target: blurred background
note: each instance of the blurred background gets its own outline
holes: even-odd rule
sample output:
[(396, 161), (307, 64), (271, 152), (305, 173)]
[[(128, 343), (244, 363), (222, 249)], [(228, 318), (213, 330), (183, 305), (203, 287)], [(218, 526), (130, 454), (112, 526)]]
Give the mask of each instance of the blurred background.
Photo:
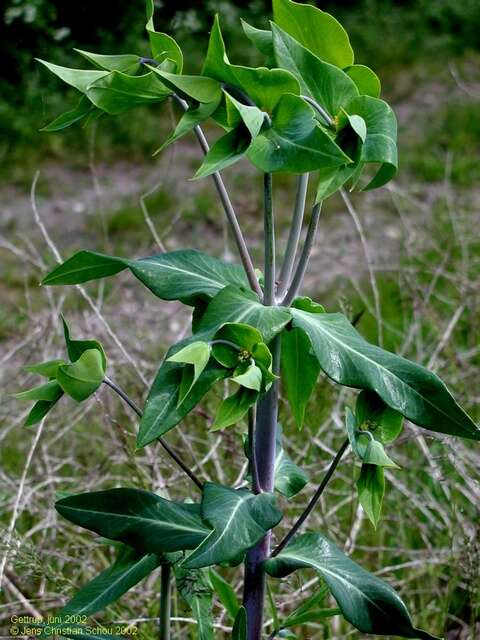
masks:
[[(58, 316), (64, 312), (76, 337), (95, 337), (103, 341), (110, 360), (110, 375), (141, 404), (167, 346), (189, 331), (190, 311), (175, 303), (161, 303), (127, 275), (75, 289), (43, 289), (37, 284), (58, 259), (84, 247), (131, 258), (190, 246), (235, 261), (234, 250), (210, 181), (188, 182), (202, 160), (193, 137), (152, 158), (180, 115), (170, 104), (142, 109), (56, 134), (41, 133), (38, 129), (77, 101), (76, 95), (33, 61), (36, 56), (66, 66), (83, 66), (73, 47), (101, 53), (147, 53), (143, 1), (0, 0), (0, 571), (5, 573), (0, 596), (0, 634), (8, 635), (10, 615), (54, 614), (77, 588), (110, 563), (111, 549), (57, 518), (52, 505), (59, 491), (85, 491), (129, 484), (185, 499), (190, 488), (155, 447), (135, 453), (135, 421), (104, 389), (83, 406), (65, 400), (38, 429), (21, 427), (29, 408), (12, 400), (10, 394), (37, 381), (21, 369), (27, 363), (63, 355)], [(349, 31), (358, 62), (371, 66), (382, 79), (384, 97), (393, 104), (399, 121), (400, 171), (394, 182), (379, 191), (353, 195), (349, 204), (334, 196), (326, 204), (305, 290), (332, 311), (340, 309), (353, 319), (364, 336), (436, 370), (479, 422), (480, 306), (480, 2), (476, 0), (343, 1), (315, 3), (336, 16)], [(479, 447), (408, 426), (390, 454), (403, 469), (389, 473), (383, 520), (375, 532), (358, 507), (354, 487), (359, 468), (349, 454), (309, 525), (328, 532), (353, 558), (394, 585), (411, 608), (417, 625), (451, 640), (480, 639)], [(214, 12), (220, 12), (231, 61), (261, 64), (238, 27), (240, 17), (262, 28), (270, 16), (269, 2), (177, 2), (157, 2), (156, 28), (173, 34), (184, 50), (187, 73), (200, 70)], [(289, 454), (309, 471), (311, 484), (285, 508), (292, 517), (301, 511), (344, 436), (343, 411), (354, 395), (321, 379), (308, 411), (304, 432), (297, 434), (283, 402), (280, 413)], [(196, 461), (196, 471), (206, 478), (233, 483), (242, 475), (240, 425), (217, 436), (210, 435), (208, 425), (223, 392), (218, 388), (168, 441)], [(258, 267), (261, 248), (261, 182), (250, 166), (243, 161), (225, 172), (225, 179)], [(137, 623), (142, 640), (156, 636), (158, 576), (154, 575), (119, 602), (95, 617), (95, 621)], [(293, 178), (280, 175), (276, 177), (276, 221), (281, 254), (293, 202)], [(306, 573), (271, 587), (278, 591), (280, 620), (290, 609), (293, 595), (308, 595), (315, 587), (315, 576)], [(297, 638), (321, 640), (362, 637), (335, 618), (326, 624), (294, 630)], [(175, 638), (196, 638), (195, 627), (182, 601), (174, 601)], [(216, 608), (217, 638), (227, 638), (231, 621)], [(238, 588), (238, 577), (232, 570), (223, 573)], [(218, 133), (211, 127), (206, 133), (212, 141)]]

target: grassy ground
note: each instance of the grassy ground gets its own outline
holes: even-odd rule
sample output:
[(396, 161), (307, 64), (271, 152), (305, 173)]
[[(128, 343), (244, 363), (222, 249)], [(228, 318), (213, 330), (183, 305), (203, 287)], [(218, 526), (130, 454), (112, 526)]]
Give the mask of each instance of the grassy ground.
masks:
[[(84, 406), (63, 401), (41, 428), (26, 430), (21, 425), (28, 409), (8, 395), (34, 381), (20, 370), (25, 363), (57, 356), (63, 351), (57, 318), (62, 310), (76, 335), (96, 336), (104, 342), (110, 359), (110, 374), (140, 403), (168, 345), (189, 330), (189, 311), (176, 303), (160, 303), (126, 274), (79, 290), (38, 288), (38, 280), (55, 262), (40, 223), (64, 257), (82, 246), (132, 257), (157, 251), (159, 242), (169, 250), (189, 246), (235, 259), (210, 182), (187, 182), (200, 158), (191, 139), (161, 157), (146, 162), (162, 137), (170, 112), (151, 112), (133, 122), (105, 124), (97, 130), (51, 139), (47, 160), (32, 152), (23, 164), (13, 163), (1, 191), (0, 374), (0, 494), (3, 553), (7, 552), (6, 585), (0, 597), (0, 627), (8, 629), (11, 614), (55, 613), (76, 588), (108, 564), (112, 550), (57, 517), (52, 505), (59, 491), (85, 491), (128, 484), (184, 499), (191, 488), (156, 447), (134, 452), (135, 421), (104, 388)], [(305, 290), (332, 310), (342, 309), (351, 317), (363, 312), (358, 329), (367, 337), (437, 370), (476, 419), (480, 419), (478, 385), (479, 358), (480, 254), (478, 227), (480, 132), (477, 115), (479, 90), (475, 56), (466, 56), (450, 67), (402, 69), (386, 86), (398, 110), (403, 165), (400, 177), (388, 190), (354, 196), (350, 214), (341, 200), (334, 197), (326, 207)], [(395, 584), (413, 612), (417, 625), (452, 640), (477, 640), (480, 635), (478, 519), (480, 451), (477, 447), (408, 427), (391, 454), (403, 469), (390, 475), (382, 522), (375, 532), (358, 507), (355, 495), (356, 463), (348, 454), (308, 527), (327, 532), (360, 563)], [(281, 415), (288, 451), (310, 473), (311, 483), (293, 502), (281, 504), (291, 518), (300, 512), (344, 436), (343, 411), (354, 395), (321, 379), (308, 411), (305, 429), (298, 435), (282, 400)], [(242, 478), (241, 439), (244, 424), (213, 437), (207, 430), (223, 390), (217, 389), (183, 425), (168, 435), (168, 441), (197, 463), (196, 471), (206, 478), (232, 483)], [(118, 603), (94, 618), (101, 623), (125, 621), (138, 624), (140, 639), (155, 636), (159, 579), (155, 574)], [(225, 173), (243, 227), (257, 261), (260, 251), (259, 181), (246, 164)], [(315, 578), (307, 572), (271, 586), (279, 594), (279, 616), (290, 610), (293, 596), (312, 592)], [(335, 618), (326, 625), (298, 630), (298, 638), (321, 640), (362, 637)], [(277, 224), (283, 243), (292, 201), (292, 180), (279, 176), (276, 203)], [(176, 638), (196, 638), (194, 626), (181, 621), (189, 615), (181, 602), (175, 602)], [(139, 140), (138, 156), (119, 159), (122, 135), (132, 136), (132, 126)], [(227, 637), (231, 621), (216, 608), (217, 638)], [(33, 212), (29, 191), (36, 168), (40, 170), (34, 201), (37, 217)], [(238, 572), (224, 570), (223, 574), (239, 588)], [(106, 126), (113, 126), (120, 143), (112, 145)], [(354, 216), (359, 220), (366, 243), (361, 242)]]

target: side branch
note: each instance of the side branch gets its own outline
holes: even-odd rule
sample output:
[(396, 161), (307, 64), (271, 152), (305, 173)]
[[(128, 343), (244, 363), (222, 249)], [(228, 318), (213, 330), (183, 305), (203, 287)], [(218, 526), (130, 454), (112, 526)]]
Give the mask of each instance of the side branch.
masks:
[[(158, 441), (167, 453), (183, 471), (200, 490), (203, 491), (203, 484), (194, 473), (169, 446), (163, 438), (159, 437)], [(134, 411), (139, 418), (142, 418), (142, 412), (133, 400), (117, 385), (105, 375), (103, 382), (105, 384), (109, 387)]]
[(285, 537), (277, 546), (273, 551), (271, 555), (273, 557), (277, 555), (285, 548), (311, 513), (326, 487), (337, 467), (342, 457), (349, 445), (349, 440), (347, 439), (342, 445), (332, 462), (320, 485), (304, 511)]
[[(236, 215), (220, 173), (216, 172), (212, 176), (220, 199), (232, 232), (240, 257), (250, 285), (260, 298), (263, 295), (255, 273), (255, 269)], [(200, 146), (206, 155), (209, 150), (209, 146), (205, 136), (199, 125), (194, 127), (194, 131)], [(177, 95), (173, 94), (174, 98), (185, 112), (188, 108), (188, 103)]]

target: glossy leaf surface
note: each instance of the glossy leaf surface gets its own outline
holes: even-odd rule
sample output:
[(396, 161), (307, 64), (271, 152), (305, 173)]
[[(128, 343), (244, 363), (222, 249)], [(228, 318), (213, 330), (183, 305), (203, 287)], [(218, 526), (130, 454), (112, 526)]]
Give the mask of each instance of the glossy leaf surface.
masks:
[(95, 392), (102, 383), (105, 373), (105, 369), (103, 365), (101, 352), (97, 349), (88, 349), (73, 363), (60, 366), (57, 375), (57, 380), (64, 392), (78, 402), (85, 400)]
[(149, 38), (153, 58), (157, 60), (162, 60), (167, 59), (172, 60), (175, 64), (177, 73), (182, 73), (183, 65), (183, 55), (179, 46), (173, 38), (163, 33), (156, 32), (154, 24), (154, 0), (147, 0), (146, 5), (146, 15), (147, 21), (146, 28)]
[(227, 133), (221, 137), (215, 142), (206, 155), (201, 165), (195, 174), (195, 179), (206, 177), (222, 170), (238, 161), (245, 155), (250, 143), (250, 137), (245, 127), (239, 127)]
[(445, 385), (436, 375), (419, 365), (369, 343), (361, 336), (342, 314), (315, 314), (292, 308), (293, 326), (303, 329), (309, 338), (322, 370), (334, 381), (343, 385), (373, 391), (379, 395), (385, 403), (419, 426), (443, 433), (480, 440), (480, 430), (455, 401)]
[(43, 127), (42, 127), (41, 131), (46, 132), (54, 132), (62, 130), (80, 121), (95, 110), (95, 106), (90, 102), (86, 96), (82, 96), (76, 107), (61, 114), (51, 122)]
[(380, 96), (381, 90), (381, 84), (379, 79), (375, 73), (368, 67), (360, 64), (356, 64), (344, 69), (345, 73), (355, 82), (360, 95), (365, 95), (377, 98)]
[(233, 395), (229, 396), (222, 401), (219, 407), (214, 421), (211, 428), (212, 432), (220, 430), (238, 423), (247, 413), (250, 407), (254, 405), (259, 396), (258, 392), (241, 386)]
[(246, 611), (244, 607), (240, 607), (236, 616), (233, 627), (232, 632), (232, 640), (247, 640), (247, 616)]
[(153, 66), (149, 66), (152, 72), (158, 75), (163, 84), (175, 91), (182, 97), (190, 98), (200, 103), (211, 103), (219, 99), (221, 88), (221, 84), (216, 80), (202, 76), (180, 75), (167, 72)]
[(414, 628), (406, 606), (392, 587), (372, 574), (366, 571), (348, 557), (334, 544), (327, 538), (319, 534), (308, 533), (298, 537), (274, 558), (265, 562), (265, 570), (274, 577), (283, 577), (300, 568), (310, 567), (316, 570), (326, 582), (345, 619), (362, 632), (384, 635), (392, 635), (421, 640), (436, 640), (430, 634)]
[(359, 501), (362, 507), (372, 524), (376, 528), (380, 517), (383, 499), (385, 491), (385, 481), (383, 467), (372, 464), (363, 464), (361, 468), (360, 475), (357, 481), (357, 486)]
[(66, 83), (85, 94), (87, 92), (87, 88), (93, 83), (107, 76), (110, 72), (97, 70), (87, 70), (67, 68), (40, 59), (36, 59), (51, 72)]
[(114, 489), (110, 490), (80, 494), (64, 498), (58, 501), (55, 506), (58, 512), (68, 520), (84, 528), (91, 530), (108, 539), (119, 541), (132, 546), (142, 553), (161, 553), (195, 548), (211, 532), (202, 521), (199, 505), (178, 503), (166, 500), (150, 492), (134, 489)]
[(271, 494), (265, 493), (256, 495), (245, 489), (236, 490), (223, 486), (211, 483), (206, 483), (203, 490), (202, 509), (202, 519), (214, 529), (209, 536), (188, 556), (183, 565), (188, 568), (199, 568), (234, 560), (245, 553), (264, 537), (267, 531), (275, 526), (282, 519), (282, 513), (277, 509), (275, 497)]
[(97, 54), (78, 49), (74, 50), (95, 66), (106, 71), (111, 71), (115, 70), (134, 75), (139, 72), (141, 68), (140, 59), (139, 55), (129, 54), (111, 55)]
[(291, 498), (301, 491), (309, 481), (309, 477), (303, 469), (293, 462), (283, 447), (282, 442), (280, 429), (277, 429), (276, 455), (275, 458), (275, 472), (274, 483), (275, 489), (287, 498)]

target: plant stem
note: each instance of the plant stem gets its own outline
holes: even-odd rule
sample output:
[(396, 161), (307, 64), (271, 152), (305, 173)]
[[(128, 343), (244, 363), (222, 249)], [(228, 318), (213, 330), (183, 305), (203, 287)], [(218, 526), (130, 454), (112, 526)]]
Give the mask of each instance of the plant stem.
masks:
[[(158, 440), (161, 445), (168, 454), (200, 490), (203, 491), (203, 484), (194, 473), (169, 446), (164, 439), (160, 437)], [(117, 385), (111, 380), (105, 376), (103, 380), (103, 383), (110, 387), (137, 415), (140, 419), (142, 417), (143, 413), (133, 400)]]
[(171, 566), (168, 564), (162, 564), (161, 569), (160, 607), (159, 632), (159, 640), (170, 640), (171, 612)]
[(264, 304), (269, 306), (275, 303), (275, 276), (276, 268), (275, 245), (275, 237), (273, 213), (272, 188), (272, 175), (266, 172), (264, 175)]
[(290, 282), (301, 233), (304, 215), (306, 198), (309, 178), (309, 173), (298, 175), (295, 205), (284, 257), (279, 277), (279, 283), (277, 291), (277, 298), (282, 299), (285, 295)]
[(324, 120), (327, 125), (331, 126), (335, 126), (335, 121), (326, 110), (313, 99), (311, 97), (303, 95), (304, 96), (300, 96), (313, 107), (321, 116)]
[[(262, 293), (248, 249), (232, 204), (229, 197), (221, 176), (219, 172), (215, 172), (212, 176), (221, 202), (231, 229), (240, 257), (251, 288), (261, 297)], [(195, 134), (200, 145), (204, 153), (207, 154), (209, 150), (209, 146), (205, 136), (201, 128), (197, 125), (194, 129)], [(188, 103), (177, 95), (172, 95), (185, 112), (188, 108)]]
[(258, 474), (258, 467), (255, 443), (255, 434), (256, 412), (256, 408), (252, 407), (248, 413), (248, 436), (250, 455), (250, 464), (252, 479), (252, 491), (257, 494), (260, 493), (260, 484)]
[(314, 508), (321, 496), (332, 476), (342, 457), (349, 445), (349, 441), (347, 438), (344, 443), (343, 443), (329, 467), (317, 490), (305, 509), (291, 529), (285, 537), (272, 552), (271, 557), (274, 557), (284, 549), (297, 532)]
[[(279, 392), (278, 379), (258, 402), (252, 447), (252, 458), (256, 460), (257, 485), (256, 489), (260, 492), (272, 492), (274, 487), (275, 463)], [(243, 602), (247, 615), (247, 640), (261, 640), (263, 623), (264, 604), (266, 588), (266, 578), (262, 564), (269, 555), (271, 543), (271, 531), (266, 536), (253, 548), (247, 553), (245, 564)], [(275, 305), (275, 241), (272, 200), (272, 174), (264, 174), (264, 228), (265, 246), (264, 267), (265, 291), (263, 305)], [(278, 335), (270, 344), (273, 360), (272, 367), (275, 374), (279, 373), (281, 340)]]
[(310, 221), (305, 240), (304, 246), (290, 286), (284, 299), (282, 304), (289, 307), (290, 305), (298, 294), (301, 288), (313, 246), (315, 240), (321, 211), (322, 203), (320, 202), (313, 207)]

